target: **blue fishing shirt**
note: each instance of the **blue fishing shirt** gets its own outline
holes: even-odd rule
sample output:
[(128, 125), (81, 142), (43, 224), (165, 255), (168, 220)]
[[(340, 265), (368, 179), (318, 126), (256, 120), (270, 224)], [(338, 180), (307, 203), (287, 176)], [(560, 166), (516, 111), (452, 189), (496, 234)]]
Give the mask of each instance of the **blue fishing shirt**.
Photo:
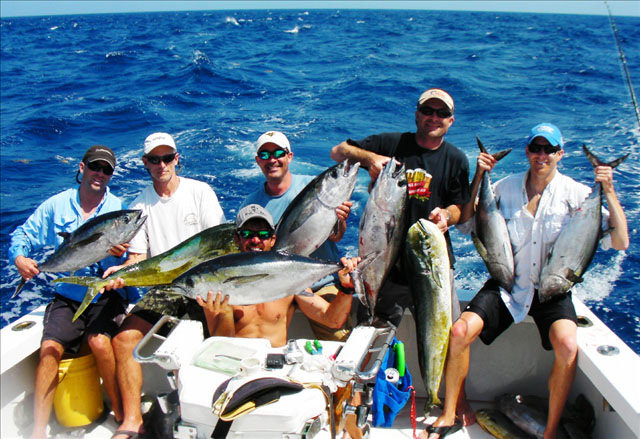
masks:
[[(15, 229), (11, 236), (11, 243), (8, 254), (12, 264), (19, 255), (27, 257), (34, 252), (48, 246), (53, 246), (56, 250), (64, 240), (58, 233), (63, 232), (71, 233), (83, 224), (99, 215), (127, 208), (125, 204), (117, 197), (111, 193), (107, 186), (104, 197), (92, 215), (84, 221), (80, 204), (78, 189), (72, 188), (57, 194), (44, 201), (23, 224)], [(120, 258), (109, 256), (101, 261), (79, 270), (74, 274), (81, 276), (94, 276), (101, 277), (108, 267), (123, 264), (126, 255)], [(81, 303), (87, 291), (87, 287), (73, 284), (57, 283), (54, 286), (56, 293)], [(137, 288), (126, 287), (117, 291), (128, 302), (134, 303), (141, 297)], [(65, 277), (71, 273), (58, 273)], [(93, 302), (99, 298), (98, 294)]]

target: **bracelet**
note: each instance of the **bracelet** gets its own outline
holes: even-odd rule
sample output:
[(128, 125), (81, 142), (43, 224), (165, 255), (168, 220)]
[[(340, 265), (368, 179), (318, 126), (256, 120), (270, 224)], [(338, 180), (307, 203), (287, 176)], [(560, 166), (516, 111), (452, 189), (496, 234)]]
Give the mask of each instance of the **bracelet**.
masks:
[(336, 288), (344, 294), (348, 295), (352, 295), (355, 293), (355, 289), (351, 287), (345, 287), (340, 283), (336, 283)]

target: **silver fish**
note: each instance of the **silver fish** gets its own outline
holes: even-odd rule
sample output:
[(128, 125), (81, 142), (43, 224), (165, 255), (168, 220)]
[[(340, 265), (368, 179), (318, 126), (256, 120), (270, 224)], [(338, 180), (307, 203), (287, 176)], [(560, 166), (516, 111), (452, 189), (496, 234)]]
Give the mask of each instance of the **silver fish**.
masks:
[(539, 439), (543, 439), (543, 435), (546, 427), (546, 410), (538, 404), (527, 401), (527, 397), (515, 394), (505, 394), (500, 396), (496, 400), (498, 409), (512, 421), (518, 427), (530, 435)]
[(325, 242), (330, 235), (337, 221), (336, 208), (350, 198), (355, 186), (359, 163), (349, 166), (346, 160), (326, 170), (311, 181), (294, 199), (286, 209), (278, 223), (276, 232), (277, 238), (274, 250), (305, 256), (309, 255)]
[[(484, 172), (480, 188), (477, 210), (475, 214), (476, 230), (472, 235), (472, 239), (477, 250), (484, 262), (491, 276), (501, 287), (510, 292), (515, 281), (513, 253), (506, 222), (500, 211), (495, 195), (492, 189), (491, 180), (488, 172)], [(512, 149), (507, 149), (494, 154), (495, 159), (499, 160), (508, 154)], [(477, 143), (482, 153), (487, 152), (480, 139), (476, 137)]]
[(380, 251), (380, 256), (373, 261), (364, 269), (360, 269), (363, 285), (356, 289), (359, 299), (369, 310), (369, 314), (372, 318), (379, 291), (389, 272), (395, 262), (404, 237), (406, 216), (407, 182), (404, 165), (397, 166), (395, 159), (390, 159), (378, 177), (372, 189), (364, 209), (359, 228), (359, 253), (361, 257), (375, 251)]
[(414, 315), (416, 327), (419, 365), (428, 395), (424, 408), (428, 411), (435, 405), (440, 404), (438, 394), (448, 347), (450, 329), (452, 325), (450, 267), (446, 241), (443, 234), (435, 224), (425, 219), (421, 219), (410, 227), (406, 237), (405, 254), (406, 268), (414, 305)]
[[(63, 232), (59, 234), (65, 239), (54, 253), (42, 264), (38, 267), (41, 272), (73, 272), (97, 262), (109, 256), (109, 251), (113, 246), (129, 242), (135, 235), (146, 220), (146, 216), (142, 216), (142, 210), (117, 210), (100, 215), (83, 224), (72, 233)], [(11, 298), (17, 296), (25, 282), (23, 278)]]
[[(588, 268), (595, 254), (599, 241), (604, 234), (601, 227), (602, 219), (602, 187), (600, 183), (595, 183), (591, 193), (578, 208), (573, 210), (570, 220), (564, 225), (550, 251), (541, 272), (538, 293), (539, 299), (542, 304), (555, 296), (566, 293), (575, 283), (582, 281), (582, 277)], [(583, 145), (583, 150), (594, 167), (601, 165), (606, 165), (614, 168), (627, 158), (628, 154), (609, 163), (603, 163)]]
[[(295, 294), (308, 295), (304, 290), (315, 282), (342, 269), (343, 264), (273, 251), (266, 252), (246, 252), (221, 256), (200, 264), (175, 279), (168, 289), (194, 299), (198, 296), (206, 298), (208, 291), (220, 291), (229, 297), (229, 305), (248, 305), (272, 301)], [(368, 258), (374, 258), (375, 254)]]

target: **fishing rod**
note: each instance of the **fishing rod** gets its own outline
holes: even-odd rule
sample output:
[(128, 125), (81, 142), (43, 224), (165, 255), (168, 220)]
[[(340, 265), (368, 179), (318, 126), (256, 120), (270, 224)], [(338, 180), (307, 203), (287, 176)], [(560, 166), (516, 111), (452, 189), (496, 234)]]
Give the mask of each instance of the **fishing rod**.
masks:
[(627, 64), (626, 58), (618, 35), (617, 28), (613, 19), (612, 12), (606, 0), (604, 3), (607, 8), (611, 26), (615, 40), (616, 40), (623, 71), (626, 78), (627, 83), (631, 97), (633, 108), (634, 108), (639, 127), (640, 127), (640, 112), (631, 79)]

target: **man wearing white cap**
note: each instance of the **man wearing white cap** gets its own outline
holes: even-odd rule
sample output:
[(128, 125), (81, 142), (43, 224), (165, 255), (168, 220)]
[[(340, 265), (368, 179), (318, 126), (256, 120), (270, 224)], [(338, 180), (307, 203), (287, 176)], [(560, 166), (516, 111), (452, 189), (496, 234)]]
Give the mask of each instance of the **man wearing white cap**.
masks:
[[(131, 242), (129, 250), (130, 255), (124, 265), (106, 271), (104, 277), (123, 267), (160, 254), (198, 233), (226, 221), (215, 193), (209, 185), (203, 182), (178, 176), (180, 158), (173, 137), (166, 133), (158, 132), (148, 136), (144, 143), (143, 163), (152, 180), (152, 184), (143, 189), (133, 202), (131, 209), (142, 209), (147, 218), (145, 224)], [(113, 340), (116, 357), (118, 377), (124, 409), (124, 421), (113, 438), (127, 438), (143, 432), (140, 404), (140, 395), (142, 384), (142, 369), (132, 356), (133, 349), (159, 318), (164, 314), (180, 317), (186, 313), (192, 318), (205, 321), (204, 312), (200, 306), (180, 295), (170, 295), (163, 291), (152, 289), (136, 305), (123, 323), (120, 331)], [(120, 278), (110, 284), (107, 289), (124, 285)]]
[[(493, 279), (489, 279), (468, 305), (452, 327), (445, 373), (446, 392), (443, 414), (422, 434), (430, 439), (440, 439), (458, 430), (462, 423), (456, 420), (456, 411), (460, 412), (461, 406), (469, 407), (465, 399), (459, 400), (459, 393), (468, 370), (470, 345), (479, 337), (486, 344), (490, 344), (512, 324), (521, 322), (530, 314), (538, 327), (544, 349), (554, 351), (554, 360), (549, 379), (549, 406), (544, 439), (555, 439), (562, 412), (575, 375), (577, 356), (577, 318), (570, 292), (541, 303), (537, 293), (538, 282), (545, 260), (564, 225), (570, 220), (572, 206), (579, 207), (592, 189), (558, 172), (558, 165), (564, 154), (564, 142), (560, 130), (551, 123), (540, 123), (532, 129), (526, 144), (526, 156), (529, 162), (529, 169), (509, 176), (497, 182), (493, 188), (500, 210), (506, 221), (513, 250), (515, 266), (515, 283), (510, 293), (501, 288)], [(603, 229), (612, 229), (612, 233), (601, 240), (601, 247), (625, 250), (629, 244), (626, 217), (614, 191), (612, 167), (605, 165), (595, 167), (595, 182), (601, 184), (610, 211), (603, 210)], [(463, 209), (459, 229), (467, 234), (474, 230), (474, 221), (465, 221), (474, 215), (476, 199), (484, 171), (489, 173), (498, 161), (490, 154), (480, 153), (471, 189), (473, 199)]]
[[(436, 224), (445, 235), (452, 268), (455, 261), (453, 254), (448, 228), (458, 222), (461, 208), (469, 199), (469, 171), (468, 160), (463, 152), (445, 140), (445, 136), (454, 121), (454, 101), (446, 91), (435, 87), (422, 93), (418, 100), (415, 115), (416, 132), (400, 132), (376, 134), (357, 141), (349, 139), (332, 148), (331, 157), (338, 162), (348, 159), (352, 162), (358, 162), (368, 170), (373, 184), (388, 161), (393, 157), (405, 165), (408, 183), (408, 212), (407, 229), (421, 218), (425, 218)], [(380, 291), (375, 314), (399, 325), (405, 308), (413, 306), (405, 275), (395, 266)], [(459, 303), (453, 287), (454, 296), (452, 301), (454, 318), (459, 314)]]
[[(267, 180), (259, 189), (248, 195), (242, 204), (241, 208), (251, 204), (257, 204), (265, 208), (271, 214), (276, 225), (287, 207), (314, 177), (306, 175), (295, 175), (291, 173), (289, 166), (293, 159), (293, 153), (289, 141), (285, 135), (278, 131), (267, 131), (259, 137), (257, 143), (255, 160)], [(337, 231), (310, 256), (320, 259), (335, 261), (339, 261), (339, 253), (336, 243), (342, 239), (346, 229), (346, 220), (349, 214), (353, 202), (347, 201), (336, 209), (338, 220)], [(344, 329), (334, 331), (312, 323), (316, 336), (331, 339), (342, 339), (348, 335), (348, 331)], [(324, 287), (320, 294), (336, 295), (336, 289), (332, 285), (336, 281), (335, 277), (328, 277), (316, 283), (313, 287), (314, 292)]]

